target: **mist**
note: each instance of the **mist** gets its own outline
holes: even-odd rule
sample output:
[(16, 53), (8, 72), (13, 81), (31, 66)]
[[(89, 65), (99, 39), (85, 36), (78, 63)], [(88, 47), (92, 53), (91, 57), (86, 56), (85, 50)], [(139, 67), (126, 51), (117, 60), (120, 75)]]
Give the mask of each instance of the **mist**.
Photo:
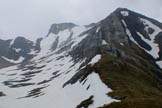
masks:
[(160, 0), (4, 0), (0, 0), (0, 38), (13, 38), (19, 36), (23, 36), (31, 39), (35, 39), (38, 37), (42, 37), (46, 35), (49, 29), (51, 24), (55, 23), (68, 22), (72, 22), (79, 25), (83, 25), (99, 21), (106, 17), (107, 16), (117, 8), (120, 7), (124, 7), (143, 14), (149, 17), (162, 21), (162, 1)]

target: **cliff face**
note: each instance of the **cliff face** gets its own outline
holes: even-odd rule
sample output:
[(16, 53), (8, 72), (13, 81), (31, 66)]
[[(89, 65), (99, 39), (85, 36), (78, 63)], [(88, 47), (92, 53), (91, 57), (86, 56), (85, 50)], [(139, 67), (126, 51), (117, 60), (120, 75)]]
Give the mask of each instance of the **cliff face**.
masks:
[(24, 63), (31, 59), (31, 58), (35, 56), (34, 55), (40, 51), (40, 46), (41, 38), (36, 41), (37, 42), (33, 42), (23, 37), (16, 37), (18, 38), (7, 40), (0, 40), (0, 66), (1, 64), (0, 68), (2, 68), (14, 65), (15, 64), (19, 64)]

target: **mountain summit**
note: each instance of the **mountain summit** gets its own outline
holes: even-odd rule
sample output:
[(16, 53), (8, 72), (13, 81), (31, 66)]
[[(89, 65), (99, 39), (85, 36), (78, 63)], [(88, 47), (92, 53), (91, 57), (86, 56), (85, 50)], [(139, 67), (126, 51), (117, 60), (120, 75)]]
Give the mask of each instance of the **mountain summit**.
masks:
[(102, 20), (102, 21), (85, 26), (80, 26), (70, 23), (53, 24), (48, 32), (47, 36), (39, 39), (35, 43), (22, 37), (19, 37), (13, 40), (0, 40), (0, 63), (0, 107), (5, 108), (24, 108), (28, 107), (33, 108), (38, 107), (45, 108), (161, 108), (162, 104), (162, 46), (162, 24), (155, 20), (127, 9), (125, 8), (119, 8)]

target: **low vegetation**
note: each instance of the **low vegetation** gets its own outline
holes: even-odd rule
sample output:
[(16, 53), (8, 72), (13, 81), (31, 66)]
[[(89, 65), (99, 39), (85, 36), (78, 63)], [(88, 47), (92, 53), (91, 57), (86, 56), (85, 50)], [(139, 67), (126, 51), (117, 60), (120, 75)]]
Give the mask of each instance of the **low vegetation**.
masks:
[(159, 83), (155, 74), (154, 71), (153, 71), (155, 67), (143, 59), (139, 60), (137, 64), (132, 60), (128, 60), (121, 58), (119, 58), (113, 55), (109, 54), (103, 54), (103, 56), (99, 63), (95, 65), (95, 69), (97, 73), (99, 73), (100, 76), (102, 80), (108, 87), (112, 88), (113, 92), (109, 93), (108, 95), (116, 99), (121, 100), (121, 102), (115, 103), (109, 104), (111, 105), (106, 105), (100, 108), (162, 108), (162, 91), (160, 87), (159, 88)]

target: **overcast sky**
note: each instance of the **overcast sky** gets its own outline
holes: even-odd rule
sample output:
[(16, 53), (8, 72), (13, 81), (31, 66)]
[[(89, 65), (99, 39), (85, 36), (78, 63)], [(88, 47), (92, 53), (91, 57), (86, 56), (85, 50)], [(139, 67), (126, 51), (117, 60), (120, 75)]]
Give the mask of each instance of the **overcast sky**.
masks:
[(33, 38), (45, 36), (49, 28), (52, 23), (69, 22), (73, 22), (80, 25), (88, 24), (92, 22), (96, 22), (104, 18), (117, 8), (120, 7), (125, 7), (143, 14), (148, 16), (160, 20), (158, 21), (162, 21), (162, 0), (0, 0), (0, 38), (12, 38), (16, 36), (35, 37)]

